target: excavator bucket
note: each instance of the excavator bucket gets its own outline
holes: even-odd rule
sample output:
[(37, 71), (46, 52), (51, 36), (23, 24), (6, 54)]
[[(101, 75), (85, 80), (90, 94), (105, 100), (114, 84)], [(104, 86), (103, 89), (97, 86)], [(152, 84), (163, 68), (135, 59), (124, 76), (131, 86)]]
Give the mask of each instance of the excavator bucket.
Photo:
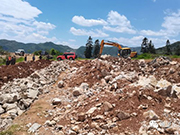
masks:
[(124, 58), (128, 58), (131, 54), (131, 49), (129, 48), (121, 48), (123, 49), (119, 50), (120, 56)]
[(137, 56), (137, 52), (131, 52), (130, 57), (132, 58), (136, 58)]

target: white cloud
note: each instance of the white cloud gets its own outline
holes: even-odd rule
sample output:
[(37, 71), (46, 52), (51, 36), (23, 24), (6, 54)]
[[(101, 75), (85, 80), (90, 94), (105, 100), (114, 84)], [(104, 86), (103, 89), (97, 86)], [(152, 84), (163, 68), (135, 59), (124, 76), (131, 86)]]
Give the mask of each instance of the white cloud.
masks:
[(155, 32), (157, 31), (147, 30), (142, 30), (141, 29), (140, 34), (148, 36), (166, 36), (168, 34), (163, 30), (162, 30)]
[(20, 0), (1, 0), (0, 9), (0, 14), (11, 16), (15, 18), (18, 18), (27, 20), (32, 19), (36, 17), (38, 17), (38, 15), (42, 13), (40, 10), (35, 7), (32, 6), (27, 2)]
[(156, 0), (153, 0), (153, 2), (156, 2)]
[(10, 39), (19, 41), (27, 43), (28, 42), (33, 42), (37, 43), (41, 42), (52, 41), (57, 42), (57, 38), (53, 37), (52, 38), (46, 37), (49, 33), (49, 31), (55, 29), (56, 26), (50, 23), (43, 22), (39, 22), (34, 18), (38, 17), (38, 15), (42, 13), (40, 10), (35, 7), (31, 6), (29, 3), (22, 0), (1, 0), (0, 9), (0, 34), (1, 32), (0, 37), (2, 39)]
[(126, 16), (122, 15), (121, 16), (118, 12), (114, 11), (110, 11), (108, 14), (108, 16), (107, 21), (106, 21), (102, 19), (94, 20), (96, 19), (86, 19), (82, 16), (75, 16), (72, 18), (72, 22), (73, 22), (79, 25), (83, 26), (87, 26), (89, 27), (97, 25), (103, 25), (103, 29), (109, 31), (121, 33), (135, 34), (136, 32), (131, 25), (130, 21), (128, 20)]
[(122, 15), (115, 11), (110, 11), (108, 15), (107, 21), (109, 24), (109, 26), (104, 26), (104, 29), (107, 30), (114, 32), (125, 33), (131, 34), (135, 34), (136, 32), (131, 25), (130, 21), (128, 20), (126, 16)]
[(41, 22), (35, 21), (33, 23), (34, 27), (35, 25), (37, 29), (51, 30), (55, 28), (56, 26), (50, 23)]
[[(107, 39), (110, 40), (115, 41), (120, 44), (123, 45), (130, 47), (134, 47), (141, 46), (142, 41), (144, 38), (144, 36), (135, 36), (131, 38), (125, 38), (121, 37), (119, 38), (113, 37), (115, 38), (111, 38)], [(159, 48), (160, 47), (165, 46), (166, 42), (168, 38), (167, 37), (157, 38), (152, 37), (148, 37), (149, 42), (151, 40), (155, 47), (155, 48)], [(177, 41), (176, 39), (171, 39), (170, 42), (173, 43)]]
[(162, 27), (164, 27), (165, 28), (168, 35), (171, 36), (176, 36), (180, 34), (180, 10), (178, 10), (177, 14), (176, 12), (172, 12), (172, 13), (165, 17), (164, 16), (164, 21), (162, 25)]
[(92, 30), (88, 31), (83, 29), (77, 29), (73, 27), (71, 27), (70, 32), (75, 35), (80, 36), (85, 36), (100, 37), (108, 37), (109, 35), (105, 33), (100, 30), (97, 29), (93, 31)]
[(141, 30), (140, 33), (141, 34), (149, 36), (158, 36), (173, 37), (178, 36), (180, 33), (180, 10), (177, 11), (179, 12), (173, 12), (169, 10), (166, 10), (164, 13), (168, 16), (164, 17), (164, 21), (161, 26), (165, 29), (160, 29), (159, 31), (145, 30)]
[[(147, 39), (150, 41), (150, 39), (153, 43), (156, 49), (157, 48), (162, 47), (166, 45), (167, 38), (168, 40), (169, 38), (165, 37), (157, 38), (152, 37), (154, 38), (151, 37)], [(171, 43), (173, 43), (177, 41), (176, 39), (170, 39), (170, 44)]]
[(9, 39), (19, 41), (25, 43), (34, 43), (47, 42), (51, 41), (55, 43), (59, 42), (58, 41), (56, 37), (53, 37), (49, 38), (40, 34), (36, 33), (32, 33), (27, 35), (21, 34), (12, 36), (11, 34), (2, 33), (1, 35), (0, 33), (0, 38), (3, 39)]
[(108, 21), (110, 25), (117, 25), (123, 27), (131, 27), (130, 21), (123, 15), (120, 15), (118, 12), (114, 11), (110, 11), (108, 15), (108, 17), (107, 21)]
[(122, 33), (135, 34), (136, 34), (136, 31), (127, 27), (120, 27), (118, 26), (116, 27), (104, 26), (103, 29), (114, 32)]
[(107, 39), (110, 40), (115, 41), (121, 45), (124, 45), (130, 47), (136, 47), (141, 45), (142, 41), (142, 39), (145, 37), (141, 36), (135, 36), (131, 38), (125, 38), (121, 37), (119, 38), (113, 37), (115, 38), (111, 38)]
[(69, 39), (70, 42), (76, 42), (76, 40), (74, 39)]
[[(77, 41), (73, 39), (69, 39), (68, 41), (58, 41), (56, 44), (66, 45), (74, 49), (78, 49), (79, 47), (80, 46), (75, 43)], [(73, 42), (73, 43), (72, 44), (72, 42)]]
[(79, 25), (84, 26), (88, 26), (89, 27), (97, 25), (105, 25), (108, 23), (102, 19), (94, 20), (96, 19), (86, 19), (82, 16), (75, 16), (72, 18), (72, 22), (73, 22)]

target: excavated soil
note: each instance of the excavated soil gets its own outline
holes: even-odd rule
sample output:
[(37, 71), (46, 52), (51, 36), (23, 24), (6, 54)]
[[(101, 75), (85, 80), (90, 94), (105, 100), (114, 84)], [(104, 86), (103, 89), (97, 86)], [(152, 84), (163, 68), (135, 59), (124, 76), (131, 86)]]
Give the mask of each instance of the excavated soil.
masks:
[[(102, 107), (101, 110), (96, 110), (85, 122), (81, 122), (77, 125), (82, 129), (87, 128), (91, 129), (93, 127), (86, 127), (86, 125), (91, 125), (92, 121), (93, 123), (92, 117), (99, 115), (103, 115), (105, 118), (105, 120), (111, 120), (116, 117), (118, 111), (120, 110), (127, 113), (135, 115), (130, 118), (121, 121), (117, 121), (117, 128), (113, 128), (109, 129), (109, 134), (115, 134), (126, 133), (126, 131), (130, 131), (132, 133), (138, 133), (140, 127), (142, 122), (147, 120), (143, 117), (143, 113), (149, 110), (153, 110), (162, 120), (166, 117), (162, 116), (165, 106), (168, 101), (166, 96), (162, 96), (155, 92), (151, 89), (143, 89), (140, 87), (130, 87), (129, 84), (135, 82), (137, 78), (133, 78), (131, 81), (125, 80), (117, 80), (117, 88), (119, 89), (124, 88), (123, 93), (113, 94), (113, 92), (108, 90), (104, 88), (99, 93), (94, 92), (94, 95), (84, 100), (81, 106), (77, 107), (77, 104), (71, 104), (71, 108), (73, 108), (69, 113), (65, 114), (63, 113), (64, 117), (59, 117), (58, 121), (60, 121), (55, 124), (66, 126), (71, 124), (71, 118), (76, 118), (78, 114), (82, 113), (86, 113), (89, 109), (97, 105), (105, 102), (109, 102), (111, 104), (115, 104), (114, 108), (106, 115), (104, 115), (104, 111)], [(104, 63), (91, 60), (85, 60), (83, 61), (77, 61), (70, 63), (71, 68), (77, 68), (77, 73), (69, 78), (71, 79), (64, 79), (69, 75), (63, 73), (59, 76), (59, 80), (53, 86), (49, 94), (41, 95), (37, 101), (33, 103), (33, 104), (29, 110), (17, 119), (15, 121), (24, 125), (31, 123), (37, 122), (43, 125), (46, 120), (52, 120), (52, 117), (44, 117), (44, 113), (48, 112), (48, 110), (52, 110), (52, 112), (58, 112), (56, 109), (59, 107), (50, 105), (51, 100), (52, 98), (65, 96), (66, 92), (62, 93), (63, 89), (67, 89), (71, 87), (76, 87), (80, 86), (84, 82), (88, 83), (90, 88), (97, 83), (101, 84), (102, 78), (109, 75), (114, 68), (112, 65), (108, 65)], [(130, 60), (128, 59), (124, 60), (117, 58), (109, 57), (105, 60), (114, 64), (119, 65), (121, 71), (127, 72), (131, 72), (135, 71), (142, 75), (147, 76), (154, 75), (158, 81), (163, 78), (173, 83), (180, 83), (180, 69), (176, 65), (168, 64), (161, 65), (155, 68), (155, 70), (149, 61), (145, 63), (149, 67), (144, 67), (144, 62), (141, 63), (137, 60)], [(41, 60), (41, 61), (22, 63), (12, 66), (8, 66), (0, 67), (0, 81), (4, 82), (0, 86), (4, 83), (15, 78), (19, 78), (26, 77), (36, 70), (44, 67), (49, 65), (50, 61)], [(175, 99), (171, 99), (171, 109), (175, 112), (180, 112), (180, 100)], [(38, 133), (45, 134), (53, 134), (54, 127), (47, 129), (40, 128)], [(66, 86), (61, 89), (57, 88), (57, 84), (60, 79), (65, 81)], [(106, 121), (100, 119), (95, 122), (102, 123), (106, 123)], [(59, 111), (60, 110), (64, 109), (66, 104), (61, 104)], [(180, 61), (179, 59), (172, 59), (179, 63)], [(10, 69), (14, 71), (15, 73), (9, 72)], [(138, 107), (142, 105), (146, 107), (143, 108)], [(53, 117), (58, 117), (59, 114)], [(147, 99), (150, 97), (152, 100)], [(132, 95), (128, 93), (133, 93)], [(31, 116), (33, 117), (26, 117)]]
[[(163, 79), (167, 80), (172, 83), (180, 83), (180, 78), (179, 80), (180, 74), (180, 69), (178, 66), (174, 65), (167, 63), (169, 64), (160, 65), (155, 68), (152, 66), (155, 66), (149, 63), (151, 62), (145, 62), (139, 63), (139, 60), (122, 59), (113, 57), (109, 57), (105, 59), (103, 60), (105, 60), (112, 63), (117, 65), (120, 67), (120, 71), (128, 72), (132, 72), (134, 71), (139, 73), (139, 75), (146, 76), (153, 75), (155, 76), (157, 80)], [(71, 67), (81, 68), (79, 69), (77, 73), (68, 84), (69, 84), (69, 87), (73, 87), (79, 85), (84, 82), (89, 82), (87, 83), (91, 86), (95, 84), (93, 83), (97, 83), (100, 82), (101, 79), (108, 75), (113, 68), (111, 65), (104, 64), (100, 62), (95, 63), (94, 64), (92, 60), (87, 60), (85, 61), (80, 61), (72, 64)], [(173, 59), (173, 61), (180, 62), (180, 59)], [(137, 80), (137, 78), (134, 78), (131, 83)], [(143, 66), (148, 65), (148, 67), (145, 67)], [(142, 69), (143, 67), (145, 68), (143, 69)]]
[(51, 61), (45, 60), (40, 60), (33, 62), (34, 61), (22, 62), (18, 63), (14, 65), (2, 66), (0, 66), (0, 89), (3, 84), (9, 82), (7, 81), (11, 81), (15, 78), (25, 78), (32, 74), (35, 71), (43, 68), (51, 64)]

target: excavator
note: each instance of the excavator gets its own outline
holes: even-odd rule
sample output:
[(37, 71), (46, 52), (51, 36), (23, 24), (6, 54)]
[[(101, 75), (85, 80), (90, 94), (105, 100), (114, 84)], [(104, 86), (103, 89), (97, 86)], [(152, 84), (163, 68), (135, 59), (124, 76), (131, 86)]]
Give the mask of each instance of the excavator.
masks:
[(117, 47), (119, 49), (118, 54), (119, 57), (127, 58), (130, 57), (132, 58), (137, 56), (137, 52), (132, 52), (130, 48), (121, 48), (123, 47), (119, 44), (115, 42), (102, 40), (100, 46), (99, 58), (101, 56), (104, 46), (104, 45), (108, 45)]

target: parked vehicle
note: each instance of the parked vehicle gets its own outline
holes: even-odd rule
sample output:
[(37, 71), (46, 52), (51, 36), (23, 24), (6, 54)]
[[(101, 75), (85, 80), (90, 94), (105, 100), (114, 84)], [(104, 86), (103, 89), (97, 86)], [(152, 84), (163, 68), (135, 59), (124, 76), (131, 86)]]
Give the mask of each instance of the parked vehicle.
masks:
[(17, 49), (19, 50), (15, 51), (15, 55), (17, 55), (24, 56), (25, 52), (24, 49)]
[(76, 56), (75, 52), (66, 52), (62, 55), (57, 56), (57, 59), (58, 61), (66, 59), (73, 60), (75, 60), (77, 58), (77, 54)]

